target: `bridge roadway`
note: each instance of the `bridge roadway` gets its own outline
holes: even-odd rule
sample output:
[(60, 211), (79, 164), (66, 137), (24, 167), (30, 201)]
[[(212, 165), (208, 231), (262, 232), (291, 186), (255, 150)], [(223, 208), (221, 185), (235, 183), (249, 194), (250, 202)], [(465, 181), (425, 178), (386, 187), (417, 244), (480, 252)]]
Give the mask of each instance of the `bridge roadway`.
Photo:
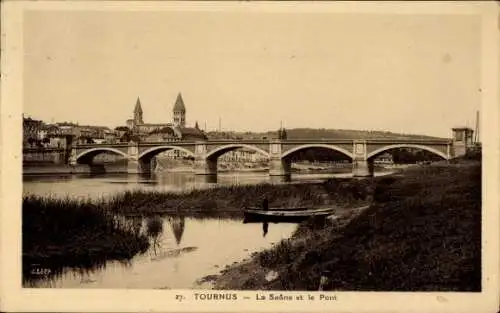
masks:
[(217, 175), (217, 160), (219, 156), (236, 149), (244, 148), (258, 152), (269, 159), (269, 176), (289, 176), (291, 172), (291, 156), (298, 151), (311, 148), (326, 148), (342, 153), (352, 161), (352, 172), (354, 177), (368, 177), (373, 175), (373, 161), (376, 156), (395, 148), (415, 148), (425, 150), (435, 154), (446, 160), (456, 157), (462, 154), (463, 149), (457, 149), (457, 143), (450, 139), (370, 139), (364, 140), (342, 139), (291, 139), (285, 140), (272, 139), (268, 140), (217, 140), (195, 141), (135, 142), (111, 144), (73, 145), (69, 161), (70, 165), (83, 164), (92, 164), (92, 159), (100, 153), (111, 152), (124, 156), (128, 161), (127, 172), (132, 173), (149, 173), (155, 165), (155, 156), (164, 151), (173, 150), (183, 151), (188, 155), (194, 157), (194, 172), (198, 175)]

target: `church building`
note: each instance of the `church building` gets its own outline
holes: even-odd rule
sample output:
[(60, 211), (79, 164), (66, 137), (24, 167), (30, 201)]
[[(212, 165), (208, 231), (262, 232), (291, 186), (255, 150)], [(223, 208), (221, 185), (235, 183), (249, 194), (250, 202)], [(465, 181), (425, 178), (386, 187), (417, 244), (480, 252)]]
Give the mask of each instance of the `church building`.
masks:
[(142, 141), (156, 142), (161, 141), (188, 140), (201, 140), (206, 139), (206, 135), (199, 128), (197, 122), (195, 127), (186, 127), (186, 108), (181, 93), (179, 93), (173, 107), (173, 122), (155, 124), (153, 123), (145, 123), (143, 117), (143, 110), (139, 96), (137, 99), (133, 114), (133, 119), (128, 119), (126, 122), (127, 128), (134, 134), (139, 136)]

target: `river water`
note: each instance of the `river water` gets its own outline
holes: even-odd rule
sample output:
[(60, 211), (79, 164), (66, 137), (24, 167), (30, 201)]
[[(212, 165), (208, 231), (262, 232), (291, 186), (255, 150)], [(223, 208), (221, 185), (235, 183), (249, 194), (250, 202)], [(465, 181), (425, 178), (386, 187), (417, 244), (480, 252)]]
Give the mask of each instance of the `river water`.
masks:
[[(90, 288), (155, 288), (159, 289), (204, 288), (208, 287), (198, 282), (201, 277), (216, 274), (226, 266), (250, 257), (251, 253), (266, 249), (291, 236), (298, 225), (286, 223), (265, 225), (256, 223), (243, 224), (242, 219), (204, 218), (191, 218), (175, 216), (155, 217), (160, 220), (161, 230), (148, 251), (135, 257), (126, 263), (111, 261), (92, 270), (69, 269), (60, 274), (49, 279), (42, 279), (29, 283), (25, 283), (25, 287)], [(23, 193), (55, 197), (97, 198), (104, 197), (128, 190), (140, 189), (166, 191), (183, 191), (195, 188), (203, 188), (220, 185), (243, 184), (252, 184), (270, 181), (268, 173), (221, 173), (216, 180), (202, 176), (196, 176), (190, 173), (166, 173), (145, 177), (123, 174), (97, 176), (83, 175), (46, 176), (24, 176), (23, 181)], [(321, 180), (335, 176), (348, 176), (348, 174), (294, 174), (290, 182)], [(144, 219), (141, 223), (146, 224)]]
[(267, 172), (245, 172), (219, 173), (217, 177), (200, 175), (183, 172), (166, 172), (144, 177), (140, 175), (128, 174), (115, 174), (95, 175), (85, 174), (51, 175), (35, 175), (23, 177), (23, 194), (31, 194), (54, 197), (98, 198), (113, 195), (128, 190), (138, 190), (180, 192), (198, 188), (205, 188), (217, 186), (265, 183), (289, 183), (322, 180), (332, 177), (347, 177), (351, 175), (345, 173), (331, 174), (293, 174), (289, 181), (282, 178), (270, 178)]

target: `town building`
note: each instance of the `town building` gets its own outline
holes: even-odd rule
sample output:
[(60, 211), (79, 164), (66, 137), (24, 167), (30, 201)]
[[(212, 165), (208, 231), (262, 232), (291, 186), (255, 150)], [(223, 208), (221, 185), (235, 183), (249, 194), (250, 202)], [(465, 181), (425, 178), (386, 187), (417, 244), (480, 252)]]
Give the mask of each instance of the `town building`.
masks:
[(27, 118), (23, 116), (23, 147), (31, 147), (35, 145), (40, 143), (39, 140), (40, 142), (39, 134), (45, 124), (42, 121), (33, 119), (30, 117)]
[[(138, 96), (133, 113), (133, 118), (126, 121), (126, 126), (132, 134), (138, 136), (141, 141), (153, 142), (164, 141), (189, 140), (203, 140), (207, 138), (203, 131), (199, 129), (197, 122), (194, 127), (186, 127), (186, 108), (181, 93), (179, 93), (173, 107), (173, 121), (165, 123), (144, 123), (142, 104)], [(118, 128), (123, 129), (123, 126)]]
[(376, 157), (374, 161), (375, 164), (386, 165), (390, 165), (394, 164), (393, 155), (387, 152)]

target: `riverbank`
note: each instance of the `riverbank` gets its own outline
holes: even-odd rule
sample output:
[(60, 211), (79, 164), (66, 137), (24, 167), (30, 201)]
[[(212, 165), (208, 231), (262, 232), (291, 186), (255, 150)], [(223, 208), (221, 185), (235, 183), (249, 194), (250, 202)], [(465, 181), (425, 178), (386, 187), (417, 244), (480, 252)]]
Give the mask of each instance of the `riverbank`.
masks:
[(321, 224), (311, 223), (301, 225), (294, 235), (273, 248), (256, 254), (251, 260), (231, 266), (216, 277), (212, 277), (214, 289), (263, 290), (318, 290), (321, 274), (327, 278), (323, 290), (362, 291), (481, 291), (481, 165), (477, 162), (464, 162), (445, 164), (408, 169), (396, 177), (386, 177), (373, 180), (373, 203), (366, 210), (350, 211), (340, 219)]
[(92, 268), (104, 263), (108, 260), (127, 260), (138, 253), (147, 251), (150, 242), (147, 237), (139, 232), (139, 228), (123, 220), (115, 218), (114, 214), (105, 211), (102, 206), (98, 206), (86, 201), (47, 199), (36, 197), (24, 197), (22, 208), (22, 254), (23, 276), (26, 280), (35, 279), (45, 276), (57, 275), (64, 267), (78, 266), (80, 268)]

